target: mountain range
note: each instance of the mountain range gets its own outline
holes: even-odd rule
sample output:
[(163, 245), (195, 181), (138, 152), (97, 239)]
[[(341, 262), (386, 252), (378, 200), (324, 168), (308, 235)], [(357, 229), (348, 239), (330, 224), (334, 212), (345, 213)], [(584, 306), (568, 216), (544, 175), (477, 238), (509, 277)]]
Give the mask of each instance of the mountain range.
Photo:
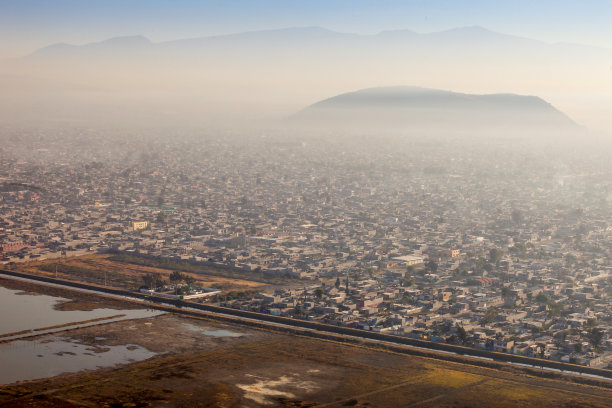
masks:
[(139, 112), (139, 120), (150, 111), (152, 119), (209, 121), (235, 117), (248, 118), (281, 118), (329, 95), (340, 94), (350, 90), (407, 84), (481, 94), (496, 93), (536, 94), (562, 108), (592, 98), (598, 102), (612, 93), (612, 84), (609, 80), (612, 50), (569, 44), (554, 44), (498, 33), (479, 27), (466, 27), (422, 35), (409, 30), (387, 31), (372, 35), (340, 33), (318, 27), (307, 27), (252, 32), (154, 43), (142, 36), (119, 37), (84, 45), (55, 44), (38, 50), (22, 58), (0, 62), (0, 86), (4, 91), (0, 97), (0, 120), (39, 118), (85, 119), (92, 117), (102, 120), (117, 113), (126, 118), (135, 110)]

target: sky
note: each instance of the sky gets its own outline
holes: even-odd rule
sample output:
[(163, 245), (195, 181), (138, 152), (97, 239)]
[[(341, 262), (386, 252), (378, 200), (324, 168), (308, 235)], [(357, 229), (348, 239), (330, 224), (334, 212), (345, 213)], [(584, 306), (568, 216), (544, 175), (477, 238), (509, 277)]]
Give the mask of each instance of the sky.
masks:
[(84, 0), (0, 0), (0, 59), (13, 58), (28, 54), (39, 48), (58, 42), (81, 44), (127, 35), (143, 35), (155, 42), (257, 30), (303, 26), (319, 26), (338, 31), (367, 34), (396, 29), (409, 29), (422, 33), (440, 31), (457, 27), (479, 25), (494, 31), (546, 41), (579, 43), (612, 49), (612, 1), (606, 0), (336, 0)]
[[(420, 33), (430, 33), (470, 26), (480, 26), (492, 31), (553, 43), (576, 43), (612, 50), (612, 1), (608, 0), (262, 0), (0, 0), (0, 68), (11, 65), (17, 59), (49, 45), (59, 43), (81, 45), (121, 36), (142, 35), (155, 42), (293, 27), (321, 27), (340, 32), (362, 34), (374, 34), (388, 30), (410, 30)], [(227, 95), (226, 85), (240, 88), (237, 84), (265, 89), (263, 96), (277, 108), (289, 111), (335, 94), (370, 86), (395, 85), (414, 85), (476, 93), (514, 92), (541, 96), (579, 122), (612, 133), (612, 60), (592, 66), (578, 57), (551, 70), (547, 67), (533, 68), (528, 75), (519, 76), (522, 69), (533, 61), (514, 61), (478, 77), (470, 70), (450, 76), (445, 72), (416, 72), (421, 76), (407, 78), (400, 65), (371, 69), (364, 65), (359, 74), (320, 78), (309, 72), (309, 82), (294, 81), (285, 74), (271, 78), (255, 74), (227, 78), (225, 83), (218, 83), (220, 94)], [(168, 74), (170, 86), (179, 77), (187, 83), (190, 78)], [(239, 99), (252, 95), (258, 106), (262, 104), (257, 93), (250, 91)], [(68, 82), (73, 82), (72, 72), (62, 72)], [(591, 54), (610, 55), (602, 49)], [(583, 61), (587, 69), (576, 69)], [(394, 76), (387, 71), (397, 68)], [(19, 70), (18, 75), (29, 75)], [(129, 73), (120, 69), (119, 74)]]

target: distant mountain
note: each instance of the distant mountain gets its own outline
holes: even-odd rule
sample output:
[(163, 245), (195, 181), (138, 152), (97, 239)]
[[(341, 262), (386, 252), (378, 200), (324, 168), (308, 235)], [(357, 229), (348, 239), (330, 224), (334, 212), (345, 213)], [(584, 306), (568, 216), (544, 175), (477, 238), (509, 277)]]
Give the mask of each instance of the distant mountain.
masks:
[(416, 128), (429, 130), (434, 129), (455, 129), (464, 130), (501, 128), (548, 129), (577, 129), (578, 125), (567, 116), (539, 97), (509, 94), (476, 95), (416, 87), (398, 86), (365, 89), (335, 96), (313, 104), (294, 115), (292, 119), (304, 124), (349, 127), (373, 127), (377, 128), (392, 127)]
[(460, 43), (465, 46), (503, 43), (507, 45), (538, 47), (550, 47), (551, 45), (534, 40), (498, 33), (477, 26), (457, 28), (445, 31), (423, 34), (407, 30), (384, 31), (374, 35), (362, 35), (338, 32), (319, 27), (302, 27), (257, 31), (214, 36), (176, 40), (158, 43), (153, 43), (144, 36), (113, 37), (104, 41), (77, 46), (63, 43), (54, 44), (40, 49), (24, 58), (32, 58), (65, 56), (69, 53), (85, 56), (85, 52), (92, 53), (111, 50), (120, 51), (128, 49), (134, 51), (142, 51), (154, 49), (162, 53), (173, 49), (182, 50), (188, 48), (203, 51), (216, 46), (230, 46), (244, 49), (263, 48), (293, 47), (310, 44), (325, 49), (337, 46), (378, 47), (387, 45), (398, 46), (397, 41), (401, 41), (407, 47), (425, 45), (431, 47), (438, 47)]
[(114, 37), (101, 42), (90, 43), (85, 45), (79, 46), (62, 43), (53, 44), (42, 48), (24, 58), (36, 58), (69, 56), (71, 53), (75, 55), (82, 54), (85, 52), (116, 52), (129, 50), (133, 51), (151, 48), (150, 47), (154, 44), (144, 36), (127, 36), (125, 37)]
[(186, 116), (200, 122), (230, 116), (261, 118), (283, 117), (309, 103), (346, 90), (406, 83), (415, 83), (438, 89), (479, 89), (489, 93), (508, 88), (519, 94), (537, 94), (561, 106), (576, 106), (576, 101), (601, 105), (612, 113), (611, 105), (601, 101), (600, 95), (612, 95), (610, 76), (611, 50), (577, 45), (553, 44), (491, 31), (481, 27), (466, 27), (426, 34), (405, 30), (387, 31), (371, 35), (341, 33), (319, 27), (298, 27), (186, 39), (155, 43), (142, 36), (120, 37), (83, 45), (56, 44), (41, 49), (25, 57), (0, 63), (0, 122), (17, 118), (55, 118), (60, 107), (63, 116), (85, 121), (92, 116), (113, 119), (109, 111), (117, 111), (129, 117), (133, 107), (146, 111), (152, 109), (184, 120)]

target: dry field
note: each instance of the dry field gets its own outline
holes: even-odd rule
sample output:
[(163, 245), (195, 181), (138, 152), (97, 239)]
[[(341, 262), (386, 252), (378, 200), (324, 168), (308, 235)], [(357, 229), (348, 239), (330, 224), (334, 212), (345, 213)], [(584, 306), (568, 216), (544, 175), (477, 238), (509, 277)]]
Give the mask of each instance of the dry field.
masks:
[[(426, 358), (388, 352), (363, 346), (349, 345), (196, 318), (190, 318), (168, 313), (153, 318), (124, 321), (66, 331), (62, 335), (103, 350), (105, 346), (136, 344), (156, 353), (155, 357), (148, 360), (115, 367), (58, 376), (53, 378), (0, 386), (0, 407), (256, 407), (260, 406), (301, 407), (547, 407), (610, 407), (612, 403), (612, 382), (598, 386), (581, 385), (562, 379), (546, 379), (530, 375), (509, 366), (502, 371)], [(65, 297), (76, 304), (83, 300), (78, 292), (22, 282), (10, 284), (2, 280), (1, 285), (30, 292), (44, 292)], [(107, 306), (103, 296), (87, 295), (91, 304), (98, 306), (124, 307), (124, 301), (110, 300)], [(239, 337), (215, 337), (209, 333), (228, 329)]]
[[(144, 346), (161, 354), (149, 360), (115, 368), (67, 375), (0, 388), (0, 404), (4, 407), (88, 406), (93, 407), (245, 407), (270, 406), (299, 407), (341, 407), (345, 406), (372, 407), (545, 407), (609, 407), (612, 400), (612, 389), (570, 384), (555, 380), (547, 380), (522, 374), (484, 369), (380, 351), (299, 337), (295, 337), (194, 319), (166, 315), (140, 321), (124, 322), (74, 331), (71, 335), (85, 342), (95, 342), (95, 336), (105, 336), (109, 345), (128, 342)], [(192, 327), (227, 329), (242, 333), (244, 337), (228, 338), (214, 338), (198, 334)]]
[[(172, 270), (128, 263), (113, 260), (109, 254), (94, 254), (83, 256), (30, 262), (18, 264), (17, 269), (25, 272), (55, 277), (55, 268), (57, 264), (57, 277), (62, 279), (75, 280), (96, 284), (107, 284), (111, 286), (132, 289), (139, 287), (143, 283), (142, 276), (149, 273), (157, 273), (167, 282)], [(241, 279), (237, 279), (220, 276), (215, 276), (215, 268), (207, 268), (208, 274), (185, 273), (183, 274), (191, 276), (203, 285), (208, 287), (215, 286), (228, 290), (242, 290), (258, 288), (266, 285), (265, 283)]]

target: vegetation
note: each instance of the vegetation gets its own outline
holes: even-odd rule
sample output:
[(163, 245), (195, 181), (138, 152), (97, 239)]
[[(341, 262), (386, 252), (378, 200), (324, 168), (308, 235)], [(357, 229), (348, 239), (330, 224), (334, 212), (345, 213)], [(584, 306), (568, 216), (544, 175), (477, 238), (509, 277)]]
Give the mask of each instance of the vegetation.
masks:
[(219, 276), (228, 278), (249, 280), (271, 284), (287, 284), (295, 279), (284, 276), (280, 276), (265, 273), (264, 271), (252, 272), (235, 269), (226, 268), (219, 268), (207, 265), (181, 260), (177, 260), (166, 258), (159, 258), (147, 257), (137, 254), (119, 253), (109, 257), (110, 260), (132, 264), (161, 268), (181, 272), (186, 272), (204, 275)]
[(415, 278), (411, 276), (406, 276), (403, 280), (402, 282), (404, 287), (409, 287), (415, 284)]
[(563, 306), (562, 303), (549, 300), (547, 304), (548, 313), (549, 317), (557, 317), (561, 316), (563, 310)]
[(433, 260), (429, 260), (425, 265), (425, 268), (427, 272), (434, 274), (436, 273), (438, 268), (438, 264)]
[(496, 248), (492, 248), (489, 252), (489, 261), (494, 264), (496, 264), (502, 259), (504, 252), (500, 249)]
[(82, 281), (97, 284), (107, 284), (111, 282), (117, 283), (118, 282), (128, 285), (133, 284), (131, 278), (118, 272), (113, 272), (105, 271), (57, 262), (58, 263), (45, 263), (39, 266), (38, 269), (48, 272), (61, 274), (62, 275), (67, 275)]
[(225, 294), (221, 295), (215, 295), (212, 299), (213, 302), (220, 302), (230, 300), (235, 300), (251, 298), (260, 292), (257, 290), (245, 290), (243, 291), (231, 291)]
[(144, 286), (145, 286), (150, 289), (156, 289), (161, 287), (165, 285), (165, 281), (162, 278), (160, 274), (156, 273), (148, 273), (144, 275), (143, 274), (142, 278)]
[(457, 328), (457, 336), (461, 343), (463, 344), (466, 342), (467, 338), (467, 333), (466, 331), (463, 327), (458, 325)]
[(495, 321), (496, 318), (498, 314), (498, 312), (496, 308), (492, 307), (488, 308), (480, 322), (483, 325), (489, 324)]
[(604, 332), (603, 330), (596, 327), (593, 327), (588, 331), (587, 338), (592, 347), (597, 351), (599, 351), (604, 336)]

